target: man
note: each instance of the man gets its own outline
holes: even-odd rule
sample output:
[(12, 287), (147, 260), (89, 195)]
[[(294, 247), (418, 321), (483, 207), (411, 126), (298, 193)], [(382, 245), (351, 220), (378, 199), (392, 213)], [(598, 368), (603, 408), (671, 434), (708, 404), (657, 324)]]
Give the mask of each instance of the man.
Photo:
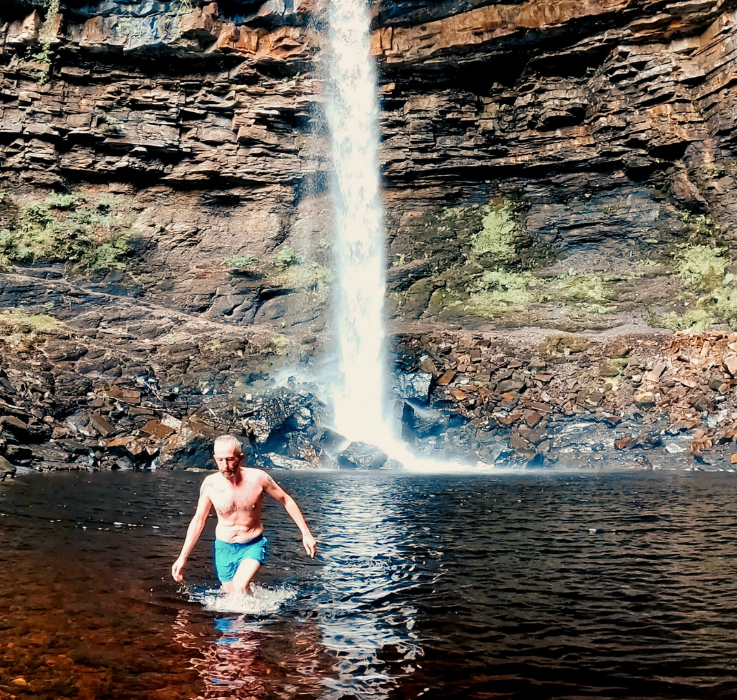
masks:
[(302, 532), (304, 547), (308, 555), (314, 558), (316, 551), (316, 542), (295, 501), (280, 488), (272, 478), (263, 471), (243, 466), (244, 455), (239, 440), (231, 435), (217, 437), (214, 443), (214, 458), (219, 472), (207, 476), (202, 483), (197, 509), (188, 529), (180, 556), (172, 566), (172, 577), (179, 582), (184, 582), (182, 571), (203, 529), (210, 510), (214, 506), (218, 519), (214, 549), (216, 572), (225, 592), (250, 594), (250, 584), (265, 558), (267, 540), (265, 536), (261, 517), (263, 494), (267, 493), (281, 503)]

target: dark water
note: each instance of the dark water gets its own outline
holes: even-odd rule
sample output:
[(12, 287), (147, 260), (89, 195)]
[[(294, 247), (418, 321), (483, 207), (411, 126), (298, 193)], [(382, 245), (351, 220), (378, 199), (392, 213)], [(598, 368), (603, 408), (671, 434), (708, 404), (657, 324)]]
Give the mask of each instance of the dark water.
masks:
[(124, 473), (24, 477), (0, 485), (0, 698), (155, 698), (737, 698), (737, 476), (724, 474), (570, 476), (405, 475), (386, 473), (279, 473), (274, 475), (300, 502), (320, 542), (320, 556), (312, 562), (302, 552), (297, 530), (276, 503), (265, 510), (272, 555), (260, 578), (254, 614), (213, 612), (197, 601), (229, 607), (211, 592), (210, 525), (189, 566), (189, 587), (182, 591), (168, 576), (180, 548), (202, 473)]

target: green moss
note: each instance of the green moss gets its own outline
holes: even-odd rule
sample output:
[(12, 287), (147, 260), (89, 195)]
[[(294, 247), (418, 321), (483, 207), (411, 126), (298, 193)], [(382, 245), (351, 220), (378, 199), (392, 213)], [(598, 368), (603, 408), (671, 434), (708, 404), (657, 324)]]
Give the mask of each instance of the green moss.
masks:
[(609, 281), (600, 276), (565, 277), (558, 285), (555, 296), (565, 302), (573, 302), (602, 304), (609, 301)]
[(278, 253), (274, 262), (274, 266), (279, 270), (284, 271), (293, 266), (299, 264), (300, 258), (298, 254), (294, 248), (285, 245)]
[(512, 273), (500, 271), (486, 271), (479, 281), (477, 290), (470, 295), (467, 306), (469, 311), (484, 317), (492, 317), (506, 311), (521, 310), (535, 299), (534, 294), (529, 290), (538, 283), (530, 273)]
[(715, 291), (712, 298), (716, 312), (727, 321), (731, 328), (737, 330), (737, 289), (727, 289), (722, 287)]
[(58, 321), (53, 317), (43, 314), (29, 314), (16, 309), (4, 309), (0, 314), (0, 334), (5, 335), (12, 333), (47, 333), (55, 331), (58, 327)]
[(700, 308), (694, 308), (681, 315), (674, 312), (667, 313), (661, 316), (650, 317), (649, 322), (651, 326), (666, 328), (674, 331), (691, 329), (702, 332), (714, 324), (716, 320), (714, 316), (704, 309)]
[(725, 249), (706, 245), (684, 246), (675, 256), (675, 269), (684, 286), (697, 290), (714, 289), (721, 283), (726, 269), (731, 263)]
[(555, 302), (569, 308), (569, 313), (582, 313), (596, 315), (605, 314), (616, 309), (611, 304), (611, 281), (601, 276), (570, 276), (562, 278), (553, 290), (546, 295), (546, 300)]
[(79, 195), (57, 195), (51, 194), (43, 204), (37, 202), (27, 203), (19, 209), (14, 228), (0, 231), (0, 265), (5, 266), (13, 263), (52, 262), (66, 262), (72, 270), (82, 274), (97, 273), (112, 269), (124, 269), (125, 258), (131, 251), (129, 244), (132, 232), (127, 222), (116, 211), (116, 206), (103, 207), (86, 205)]
[(55, 18), (60, 9), (60, 0), (46, 0), (46, 13), (44, 21), (39, 31), (38, 45), (37, 50), (29, 49), (28, 55), (28, 59), (35, 62), (43, 65), (43, 69), (39, 71), (37, 78), (38, 84), (43, 84), (48, 81), (54, 57), (54, 52), (52, 48), (52, 43), (55, 37), (53, 31)]
[(472, 256), (477, 259), (487, 261), (499, 267), (505, 267), (512, 264), (518, 260), (517, 244), (522, 232), (519, 224), (515, 219), (515, 209), (511, 203), (506, 202), (500, 206), (494, 208), (482, 218), (482, 229), (472, 237)]
[(47, 196), (44, 202), (45, 206), (52, 209), (67, 210), (76, 205), (80, 198), (79, 195), (71, 193), (67, 194), (58, 194), (54, 193)]
[(327, 268), (317, 263), (303, 263), (301, 264), (293, 264), (277, 274), (269, 275), (269, 280), (272, 284), (305, 292), (309, 294), (312, 302), (318, 305), (327, 300), (333, 280), (332, 272)]
[(720, 230), (711, 216), (700, 214), (693, 214), (689, 212), (681, 213), (682, 225), (682, 234), (686, 236), (692, 241), (700, 243), (709, 242), (719, 235)]
[(124, 270), (127, 266), (126, 258), (132, 250), (129, 244), (130, 238), (129, 233), (124, 233), (108, 241), (93, 246), (80, 255), (80, 269), (87, 272), (98, 273), (113, 270)]
[(254, 256), (250, 254), (242, 256), (227, 257), (223, 261), (224, 264), (231, 268), (238, 269), (245, 269), (253, 266), (258, 263), (258, 259)]
[(99, 108), (96, 113), (97, 119), (97, 127), (100, 132), (108, 136), (117, 136), (123, 133), (123, 128), (120, 122), (111, 115)]

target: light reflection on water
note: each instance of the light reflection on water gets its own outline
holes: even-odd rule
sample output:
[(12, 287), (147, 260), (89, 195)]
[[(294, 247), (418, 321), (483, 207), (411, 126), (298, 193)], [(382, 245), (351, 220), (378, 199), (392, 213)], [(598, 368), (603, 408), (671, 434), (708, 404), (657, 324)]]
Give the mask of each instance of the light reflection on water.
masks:
[(194, 508), (201, 475), (162, 472), (34, 477), (0, 485), (0, 698), (120, 698), (169, 700), (231, 698), (356, 698), (396, 700), (413, 697), (461, 700), (472, 698), (737, 698), (737, 582), (737, 479), (732, 475), (624, 475), (438, 476), (383, 473), (278, 473), (277, 479), (296, 497), (318, 537), (321, 552), (314, 562), (303, 554), (297, 529), (276, 503), (264, 508), (272, 554), (262, 571), (253, 600), (237, 600), (212, 590), (211, 522), (187, 569), (188, 587), (181, 591), (168, 575)]
[[(324, 681), (330, 692), (324, 697), (337, 699), (350, 692), (378, 698), (386, 697), (399, 680), (398, 675), (390, 676), (379, 656), (383, 649), (391, 648), (407, 662), (406, 673), (413, 671), (412, 662), (423, 654), (414, 631), (416, 608), (408, 600), (407, 591), (411, 587), (408, 563), (399, 548), (399, 542), (406, 544), (406, 533), (398, 532), (393, 525), (398, 519), (393, 505), (397, 492), (388, 485), (364, 480), (349, 490), (327, 484), (327, 491), (330, 497), (324, 515), (322, 530), (327, 555), (321, 582), (325, 592), (318, 602), (318, 624), (322, 632), (322, 643), (338, 657), (333, 676)], [(398, 597), (406, 601), (401, 607), (394, 604)]]

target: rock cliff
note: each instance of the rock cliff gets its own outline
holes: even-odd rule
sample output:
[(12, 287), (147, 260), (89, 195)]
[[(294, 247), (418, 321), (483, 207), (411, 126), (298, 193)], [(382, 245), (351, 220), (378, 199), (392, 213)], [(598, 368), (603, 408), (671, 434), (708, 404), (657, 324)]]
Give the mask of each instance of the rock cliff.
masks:
[[(554, 332), (667, 333), (659, 329), (717, 331), (737, 322), (737, 268), (733, 261), (737, 220), (737, 0), (545, 0), (387, 1), (372, 2), (372, 49), (380, 68), (381, 157), (388, 236), (389, 311), (399, 335), (474, 332), (482, 336), (506, 328), (534, 326)], [(299, 0), (203, 2), (15, 0), (0, 7), (0, 303), (12, 312), (11, 327), (49, 318), (70, 338), (92, 345), (111, 367), (90, 366), (78, 395), (112, 383), (121, 343), (173, 374), (206, 371), (183, 350), (184, 365), (158, 359), (172, 347), (203, 348), (203, 341), (241, 342), (253, 376), (272, 375), (281, 362), (312, 357), (324, 339), (330, 289), (330, 208), (325, 187), (330, 168), (322, 114), (325, 56), (320, 3)], [(51, 342), (41, 334), (26, 351)], [(22, 353), (25, 344), (17, 339), (5, 346)]]

